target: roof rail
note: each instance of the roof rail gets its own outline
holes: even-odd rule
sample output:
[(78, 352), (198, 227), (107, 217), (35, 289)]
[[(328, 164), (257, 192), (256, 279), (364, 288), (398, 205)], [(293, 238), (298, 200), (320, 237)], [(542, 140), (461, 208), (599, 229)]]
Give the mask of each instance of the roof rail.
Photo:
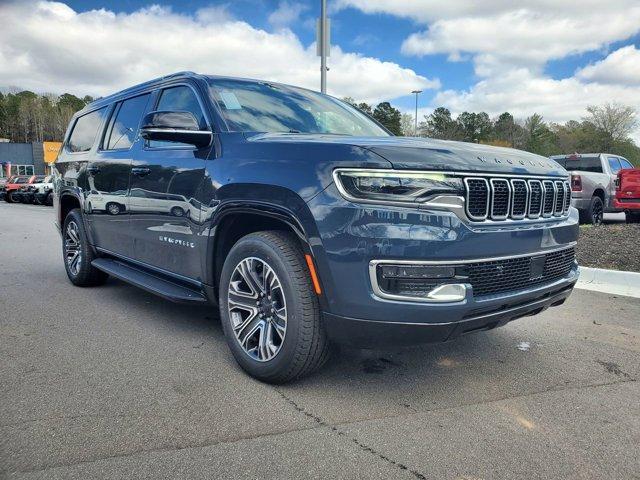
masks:
[(198, 75), (194, 72), (190, 71), (180, 71), (152, 79), (132, 86), (116, 92), (112, 94), (95, 99), (95, 100), (86, 106), (102, 103), (113, 98), (114, 97), (152, 85), (174, 77), (191, 76)]

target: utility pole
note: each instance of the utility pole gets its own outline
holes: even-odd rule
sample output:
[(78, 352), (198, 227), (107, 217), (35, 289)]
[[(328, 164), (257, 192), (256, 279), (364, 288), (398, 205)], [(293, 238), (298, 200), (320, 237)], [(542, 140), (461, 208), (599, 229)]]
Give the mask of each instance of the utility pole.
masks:
[(417, 131), (418, 125), (418, 116), (417, 118), (418, 112), (418, 97), (421, 92), (422, 94), (422, 90), (415, 90), (410, 93), (415, 94), (415, 121), (414, 132), (414, 136), (418, 137), (418, 129)]
[(326, 0), (321, 0), (321, 14), (319, 23), (317, 43), (319, 44), (319, 54), (321, 58), (321, 92), (326, 93), (327, 60), (329, 43), (328, 34), (329, 36), (328, 28), (328, 24), (326, 8)]

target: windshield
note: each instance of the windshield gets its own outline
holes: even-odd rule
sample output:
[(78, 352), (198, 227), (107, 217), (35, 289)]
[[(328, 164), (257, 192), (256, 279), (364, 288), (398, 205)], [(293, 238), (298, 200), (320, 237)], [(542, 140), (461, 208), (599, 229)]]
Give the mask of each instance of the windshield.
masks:
[(252, 81), (227, 79), (209, 79), (210, 95), (221, 111), (231, 131), (250, 132), (271, 132), (333, 134), (355, 136), (390, 136), (387, 132), (368, 117), (349, 105), (331, 97), (307, 90), (283, 85)]
[(27, 183), (28, 179), (27, 177), (19, 177), (14, 180), (15, 185), (16, 184), (20, 184)]

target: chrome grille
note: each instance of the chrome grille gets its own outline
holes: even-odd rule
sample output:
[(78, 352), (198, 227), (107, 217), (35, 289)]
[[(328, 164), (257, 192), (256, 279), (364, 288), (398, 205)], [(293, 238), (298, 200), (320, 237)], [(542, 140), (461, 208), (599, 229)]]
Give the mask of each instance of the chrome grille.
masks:
[(537, 180), (529, 180), (528, 182), (530, 193), (529, 203), (528, 208), (528, 218), (538, 218), (542, 214), (543, 194), (543, 190), (541, 181)]
[(511, 179), (512, 197), (511, 217), (515, 219), (520, 219), (524, 218), (527, 212), (527, 206), (529, 193), (529, 189), (526, 181), (521, 179)]
[(564, 214), (568, 213), (570, 207), (571, 201), (571, 189), (569, 181), (565, 181), (564, 184), (565, 193), (565, 197)]
[(503, 178), (465, 177), (464, 182), (466, 189), (465, 207), (467, 215), (472, 221), (495, 221), (533, 219), (541, 217), (547, 218), (564, 216), (568, 214), (571, 198), (570, 185), (568, 181), (551, 179)]
[(502, 179), (497, 179), (493, 178), (490, 180), (491, 202), (491, 218), (495, 220), (503, 220), (508, 218), (511, 198), (511, 191), (508, 180)]
[(489, 206), (489, 186), (487, 180), (483, 178), (465, 178), (466, 194), (467, 199), (466, 203), (467, 215), (473, 220), (483, 220), (487, 218)]

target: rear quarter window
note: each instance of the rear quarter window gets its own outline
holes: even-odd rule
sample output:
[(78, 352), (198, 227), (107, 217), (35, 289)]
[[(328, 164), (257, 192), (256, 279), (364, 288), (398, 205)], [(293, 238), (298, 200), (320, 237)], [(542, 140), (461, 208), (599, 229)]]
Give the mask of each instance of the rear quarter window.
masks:
[(583, 171), (597, 173), (603, 173), (601, 160), (599, 156), (585, 156), (575, 157), (574, 156), (556, 159), (556, 161), (568, 171)]
[(105, 106), (104, 108), (95, 111), (82, 116), (77, 119), (75, 123), (67, 144), (67, 150), (73, 153), (84, 152), (89, 151), (93, 145), (97, 136), (107, 110)]

